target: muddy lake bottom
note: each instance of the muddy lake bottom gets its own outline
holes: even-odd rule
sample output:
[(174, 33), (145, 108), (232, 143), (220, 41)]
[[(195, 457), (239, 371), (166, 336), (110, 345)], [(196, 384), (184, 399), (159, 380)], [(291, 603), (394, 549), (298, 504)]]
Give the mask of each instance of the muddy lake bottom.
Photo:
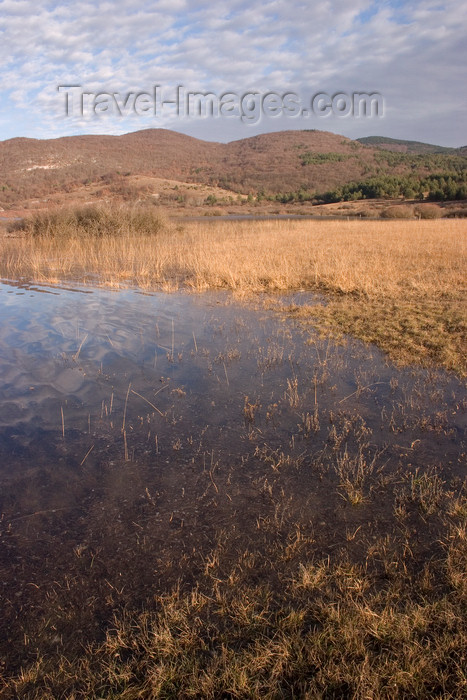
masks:
[[(279, 588), (282, 576), (295, 576), (303, 563), (344, 556), (350, 562), (365, 562), (369, 549), (385, 538), (397, 539), (402, 528), (410, 535), (413, 571), (441, 558), (444, 522), (437, 518), (435, 485), (454, 495), (462, 492), (466, 461), (467, 395), (465, 383), (448, 371), (396, 367), (377, 349), (348, 338), (341, 344), (265, 306), (260, 298), (243, 304), (226, 294), (148, 293), (79, 287), (58, 288), (6, 282), (0, 284), (0, 637), (0, 671), (8, 676), (44, 654), (76, 655), (88, 643), (101, 641), (118, 611), (150, 609), (155, 596), (179, 586), (183, 591), (194, 587), (211, 565), (213, 551), (222, 551), (224, 572), (249, 551), (256, 558), (250, 580)], [(431, 497), (417, 487), (424, 480), (433, 487)], [(280, 574), (273, 556), (280, 549)]]

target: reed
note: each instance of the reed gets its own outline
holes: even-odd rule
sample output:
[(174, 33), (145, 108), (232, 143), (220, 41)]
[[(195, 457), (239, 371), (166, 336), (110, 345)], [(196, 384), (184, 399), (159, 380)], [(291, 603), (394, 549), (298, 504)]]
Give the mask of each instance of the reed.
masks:
[(327, 296), (327, 304), (304, 307), (287, 306), (283, 309), (328, 331), (349, 333), (380, 346), (396, 361), (443, 365), (462, 374), (467, 372), (464, 346), (466, 339), (466, 223), (461, 220), (371, 221), (268, 221), (188, 223), (182, 227), (157, 219), (151, 232), (130, 225), (118, 229), (117, 234), (82, 235), (82, 228), (69, 226), (65, 236), (30, 233), (18, 238), (0, 239), (0, 276), (11, 279), (28, 279), (37, 283), (54, 284), (66, 280), (116, 287), (136, 286), (170, 291), (182, 288), (198, 291), (209, 289), (228, 289), (243, 295), (255, 292), (283, 292), (300, 289), (315, 291)]

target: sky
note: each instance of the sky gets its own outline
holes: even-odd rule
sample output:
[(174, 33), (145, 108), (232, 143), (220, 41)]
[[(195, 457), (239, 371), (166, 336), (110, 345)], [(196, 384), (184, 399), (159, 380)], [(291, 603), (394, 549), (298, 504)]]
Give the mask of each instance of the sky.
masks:
[[(113, 2), (0, 0), (0, 141), (19, 136), (50, 138), (83, 133), (120, 134), (147, 128), (167, 128), (207, 140), (225, 142), (283, 129), (318, 129), (356, 138), (372, 135), (422, 141), (447, 146), (467, 146), (467, 2), (460, 0), (379, 0), (322, 0), (318, 3), (299, 0), (236, 0), (209, 2), (198, 0), (117, 0)], [(199, 100), (188, 93), (210, 93), (213, 112), (198, 113)], [(372, 95), (371, 101), (355, 95)]]

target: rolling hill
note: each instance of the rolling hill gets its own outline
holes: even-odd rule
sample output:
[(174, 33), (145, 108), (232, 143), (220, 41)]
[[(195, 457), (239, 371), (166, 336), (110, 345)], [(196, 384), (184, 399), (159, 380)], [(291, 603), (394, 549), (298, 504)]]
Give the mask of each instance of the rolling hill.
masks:
[(386, 175), (413, 175), (426, 176), (432, 173), (463, 169), (467, 166), (467, 149), (448, 149), (422, 144), (372, 137), (355, 141), (332, 133), (313, 130), (275, 132), (235, 141), (226, 144), (204, 141), (179, 133), (163, 129), (147, 129), (118, 136), (83, 135), (44, 140), (15, 138), (0, 142), (0, 207), (7, 208), (57, 192), (70, 192), (84, 184), (126, 175), (143, 175), (190, 183), (218, 186), (235, 193), (263, 192), (270, 194), (303, 190), (313, 193), (323, 192), (348, 183)]
[(377, 136), (370, 136), (357, 139), (360, 144), (395, 152), (421, 155), (426, 154), (440, 154), (463, 155), (462, 148), (450, 148), (422, 142), (406, 140)]

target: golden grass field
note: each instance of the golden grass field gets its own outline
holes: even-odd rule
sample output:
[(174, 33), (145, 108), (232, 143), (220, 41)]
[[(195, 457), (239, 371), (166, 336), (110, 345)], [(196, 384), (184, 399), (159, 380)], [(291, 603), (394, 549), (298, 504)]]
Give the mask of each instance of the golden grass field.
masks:
[[(287, 310), (328, 330), (352, 334), (366, 341), (376, 343), (397, 362), (441, 365), (465, 375), (466, 370), (466, 241), (467, 225), (463, 220), (379, 221), (294, 221), (192, 222), (179, 225), (165, 223), (157, 214), (150, 214), (136, 232), (132, 230), (133, 220), (122, 214), (118, 234), (78, 235), (61, 221), (47, 221), (46, 234), (0, 240), (1, 262), (0, 274), (8, 278), (22, 278), (48, 284), (68, 280), (119, 287), (128, 285), (175, 290), (181, 287), (199, 291), (215, 288), (229, 289), (238, 294), (267, 291), (276, 292), (301, 289), (313, 290), (327, 294), (327, 304)], [(157, 230), (157, 235), (147, 235), (151, 225)], [(112, 222), (120, 216), (118, 210), (113, 212)]]

